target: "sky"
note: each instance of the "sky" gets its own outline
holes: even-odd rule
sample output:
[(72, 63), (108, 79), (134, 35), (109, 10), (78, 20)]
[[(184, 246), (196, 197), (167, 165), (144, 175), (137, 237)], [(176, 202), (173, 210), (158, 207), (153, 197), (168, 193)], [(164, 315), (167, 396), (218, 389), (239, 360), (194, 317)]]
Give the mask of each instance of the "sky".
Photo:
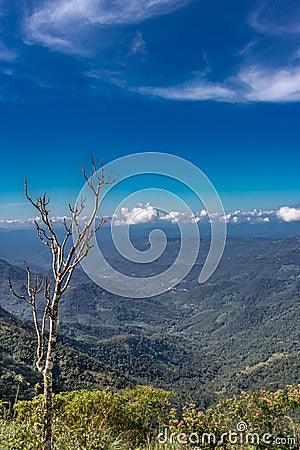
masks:
[[(276, 217), (280, 220), (300, 221), (300, 179), (299, 174), (300, 152), (300, 2), (295, 0), (131, 0), (0, 0), (0, 128), (1, 166), (0, 220), (31, 217), (33, 213), (23, 196), (23, 179), (27, 178), (33, 196), (47, 191), (53, 200), (55, 214), (63, 214), (69, 201), (74, 201), (83, 184), (80, 165), (89, 166), (90, 153), (105, 164), (123, 156), (141, 152), (165, 152), (185, 158), (204, 172), (214, 185), (231, 217), (250, 217), (245, 212), (262, 209), (264, 216), (253, 213), (259, 218)], [(145, 200), (143, 208), (152, 214), (150, 198)]]

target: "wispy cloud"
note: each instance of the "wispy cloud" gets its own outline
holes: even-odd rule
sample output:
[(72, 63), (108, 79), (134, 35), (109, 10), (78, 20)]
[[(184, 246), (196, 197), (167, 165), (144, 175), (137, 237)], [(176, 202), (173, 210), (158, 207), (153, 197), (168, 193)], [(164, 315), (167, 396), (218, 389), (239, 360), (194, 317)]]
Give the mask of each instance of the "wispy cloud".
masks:
[(249, 64), (244, 64), (243, 68), (229, 78), (222, 81), (213, 83), (203, 78), (199, 80), (193, 80), (172, 86), (162, 87), (144, 86), (134, 89), (141, 94), (170, 100), (201, 101), (210, 100), (220, 102), (228, 102), (232, 103), (243, 102), (267, 102), (271, 103), (290, 102), (296, 102), (300, 101), (300, 65), (291, 63), (278, 67), (270, 67), (259, 64), (255, 65)]
[[(182, 83), (165, 87), (157, 86), (141, 86), (136, 89), (139, 93), (169, 100), (200, 101), (210, 100), (220, 102), (267, 102), (271, 103), (290, 102), (298, 102), (300, 98), (300, 49), (294, 50), (299, 40), (294, 36), (300, 33), (300, 3), (293, 0), (265, 0), (261, 6), (253, 11), (249, 18), (249, 23), (259, 34), (250, 40), (235, 56), (242, 58), (240, 64), (232, 67), (232, 72), (230, 76), (217, 82), (211, 82), (204, 72), (202, 79), (186, 81)], [(286, 38), (288, 44), (284, 49), (290, 49), (285, 52), (274, 53), (272, 46), (276, 40)], [(268, 59), (269, 45), (274, 56), (274, 61), (267, 63)], [(262, 39), (263, 33), (272, 37), (266, 41)]]
[(138, 30), (132, 43), (131, 48), (130, 54), (133, 55), (142, 54), (146, 54), (147, 52), (146, 47), (146, 43), (143, 37), (142, 31)]
[(299, 20), (300, 16), (300, 6), (298, 0), (265, 0), (260, 6), (253, 11), (249, 18), (249, 22), (251, 26), (261, 33), (265, 34), (280, 35), (284, 34), (285, 35), (289, 34), (300, 33), (300, 24)]
[(239, 79), (245, 84), (246, 91), (245, 98), (250, 101), (273, 102), (294, 102), (300, 100), (300, 66), (288, 66), (277, 69), (273, 69), (253, 66), (243, 70), (239, 75)]
[(28, 15), (24, 21), (23, 28), (25, 37), (29, 42), (42, 44), (54, 50), (59, 50), (66, 53), (77, 53), (81, 54), (84, 50), (83, 46), (79, 44), (79, 39), (87, 30), (90, 26), (102, 27), (133, 24), (139, 23), (150, 18), (170, 13), (186, 5), (191, 0), (117, 0), (113, 1), (97, 0), (48, 0)]
[(99, 81), (100, 82), (105, 82), (113, 85), (116, 86), (124, 88), (126, 85), (126, 81), (124, 80), (120, 71), (107, 70), (103, 70), (91, 69), (92, 70), (85, 71), (83, 74), (88, 78)]
[[(292, 0), (265, 0), (260, 6), (253, 11), (249, 18), (249, 23), (256, 31), (260, 33), (255, 40), (255, 45), (259, 46), (261, 35), (264, 43), (264, 47), (261, 56), (260, 61), (256, 63), (245, 61), (244, 68), (239, 72), (239, 77), (249, 90), (247, 94), (247, 99), (251, 101), (276, 102), (294, 102), (300, 100), (300, 67), (298, 59), (300, 54), (298, 33), (300, 33), (300, 5), (298, 1)], [(273, 65), (262, 62), (263, 59), (268, 60), (267, 56), (271, 49), (274, 61)], [(280, 49), (283, 42), (285, 42), (284, 51)]]
[[(209, 101), (228, 103), (247, 103), (260, 102), (279, 103), (300, 101), (300, 50), (299, 46), (300, 20), (300, 6), (296, 0), (266, 0), (249, 16), (248, 21), (254, 31), (247, 45), (244, 41), (240, 51), (236, 51), (224, 76), (216, 74), (213, 69), (214, 65), (207, 63), (211, 56), (204, 52), (203, 57), (206, 67), (202, 72), (190, 68), (185, 77), (182, 71), (172, 73), (168, 79), (176, 81), (166, 84), (166, 73), (162, 74), (161, 81), (152, 82), (159, 77), (147, 77), (148, 72), (136, 62), (154, 61), (157, 55), (148, 54), (146, 58), (128, 58), (128, 56), (143, 55), (147, 53), (146, 43), (140, 25), (145, 20), (173, 12), (192, 2), (193, 0), (43, 0), (26, 4), (34, 5), (22, 18), (22, 37), (27, 44), (45, 46), (53, 51), (75, 56), (90, 56), (91, 58), (73, 58), (73, 62), (81, 65), (78, 76), (86, 78), (80, 81), (84, 89), (93, 89), (93, 93), (103, 93), (109, 85), (150, 97), (174, 101), (198, 102)], [(17, 51), (8, 46), (0, 40), (0, 61), (12, 63), (18, 56)], [(47, 72), (40, 76), (33, 73), (36, 67), (27, 65), (27, 70), (22, 70), (32, 81), (47, 76)], [(288, 44), (277, 53), (271, 45), (284, 39)], [(40, 81), (39, 87), (51, 87), (48, 79)], [(128, 25), (137, 25), (128, 31)], [(268, 58), (268, 54), (274, 55), (273, 59)], [(106, 84), (105, 89), (101, 88), (101, 84)], [(59, 79), (64, 76), (61, 70)], [(152, 44), (147, 42), (150, 50)]]
[(208, 100), (212, 100), (226, 102), (235, 102), (237, 99), (237, 95), (232, 89), (228, 88), (224, 85), (215, 83), (214, 84), (204, 80), (199, 81), (194, 81), (168, 87), (140, 87), (135, 90), (143, 95), (147, 95), (172, 100), (199, 101)]

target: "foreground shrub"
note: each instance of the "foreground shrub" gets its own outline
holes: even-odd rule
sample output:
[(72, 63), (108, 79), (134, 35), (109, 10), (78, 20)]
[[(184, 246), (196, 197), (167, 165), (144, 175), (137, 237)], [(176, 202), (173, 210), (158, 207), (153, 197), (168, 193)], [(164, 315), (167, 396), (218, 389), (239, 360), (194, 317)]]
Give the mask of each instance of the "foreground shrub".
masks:
[[(167, 416), (170, 403), (170, 393), (165, 391), (147, 386), (141, 386), (134, 389), (125, 389), (122, 393), (114, 392), (108, 389), (100, 391), (79, 391), (58, 393), (53, 396), (53, 423), (54, 429), (53, 448), (84, 449), (125, 449), (127, 445), (137, 444), (146, 440), (148, 434), (155, 427)], [(30, 401), (21, 401), (16, 404), (17, 418), (15, 422), (2, 422), (2, 428), (6, 426), (6, 437), (2, 436), (1, 445), (8, 449), (37, 449), (41, 447), (42, 441), (43, 417), (43, 398), (40, 394)]]
[[(162, 450), (207, 449), (234, 450), (272, 449), (276, 448), (294, 450), (299, 448), (299, 424), (295, 418), (299, 418), (300, 398), (300, 386), (289, 386), (284, 390), (279, 390), (273, 393), (266, 390), (255, 392), (243, 392), (238, 396), (225, 400), (214, 407), (203, 411), (198, 410), (194, 403), (180, 410), (174, 408), (167, 412), (171, 393), (150, 387), (139, 387), (135, 389), (125, 389), (121, 394), (110, 390), (67, 392), (54, 395), (53, 450)], [(42, 448), (42, 396), (37, 396), (31, 401), (21, 401), (16, 404), (17, 420), (9, 420), (5, 412), (5, 404), (0, 424), (0, 448), (7, 450), (38, 450)]]
[(213, 408), (202, 411), (197, 410), (194, 404), (189, 405), (180, 413), (174, 407), (171, 411), (168, 430), (161, 437), (161, 441), (185, 443), (185, 446), (193, 447), (197, 444), (203, 448), (212, 448), (231, 449), (235, 448), (250, 449), (258, 448), (263, 449), (268, 448), (299, 449), (299, 424), (295, 423), (289, 414), (295, 412), (300, 406), (300, 385), (297, 387), (289, 386), (284, 390), (279, 390), (274, 393), (264, 390), (257, 392), (243, 392), (239, 395), (224, 401)]

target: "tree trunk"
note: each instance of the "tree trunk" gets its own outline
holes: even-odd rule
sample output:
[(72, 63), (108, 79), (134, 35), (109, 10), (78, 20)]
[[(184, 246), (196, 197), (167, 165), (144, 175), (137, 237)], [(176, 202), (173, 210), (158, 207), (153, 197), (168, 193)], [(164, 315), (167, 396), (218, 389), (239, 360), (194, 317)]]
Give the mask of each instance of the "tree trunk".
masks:
[(54, 303), (54, 305), (51, 309), (49, 328), (49, 338), (46, 357), (43, 381), (44, 381), (44, 446), (44, 450), (51, 450), (52, 444), (52, 392), (53, 370), (54, 359), (56, 350), (57, 322), (58, 316), (58, 299)]

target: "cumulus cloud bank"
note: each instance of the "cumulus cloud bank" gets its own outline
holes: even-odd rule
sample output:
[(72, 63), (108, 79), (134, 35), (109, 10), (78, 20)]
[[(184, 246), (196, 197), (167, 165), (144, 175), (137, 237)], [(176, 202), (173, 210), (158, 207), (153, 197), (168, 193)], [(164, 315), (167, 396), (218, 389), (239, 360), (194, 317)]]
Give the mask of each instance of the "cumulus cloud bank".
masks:
[(228, 223), (237, 224), (245, 223), (250, 224), (266, 224), (271, 222), (282, 221), (287, 222), (300, 221), (300, 209), (287, 206), (283, 206), (276, 210), (273, 209), (269, 210), (255, 209), (248, 211), (236, 210), (225, 214), (225, 216), (220, 216), (214, 212), (209, 213), (204, 209), (199, 211), (192, 215), (188, 213), (179, 211), (162, 212), (157, 210), (150, 202), (145, 205), (139, 204), (135, 207), (131, 209), (123, 207), (119, 213), (114, 216), (114, 224), (119, 225), (142, 224), (161, 221), (172, 223), (196, 223), (200, 222), (207, 223), (214, 221), (224, 220)]
[[(293, 222), (300, 221), (300, 208), (285, 206), (275, 209), (268, 210), (256, 209), (249, 211), (236, 210), (231, 212), (227, 212), (224, 217), (212, 212), (208, 213), (208, 211), (204, 209), (192, 214), (186, 212), (176, 211), (165, 212), (159, 211), (149, 202), (144, 205), (140, 204), (130, 209), (124, 206), (118, 212), (114, 214), (112, 218), (107, 217), (108, 221), (113, 220), (114, 225), (118, 226), (125, 225), (134, 225), (151, 223), (159, 221), (173, 223), (208, 223), (214, 221), (226, 221), (226, 223), (237, 224), (247, 223), (248, 224), (265, 224), (279, 222)], [(38, 217), (25, 220), (14, 219), (0, 220), (0, 226), (19, 225), (30, 224), (39, 219)], [(55, 223), (62, 223), (68, 217), (52, 217), (51, 220)], [(82, 220), (87, 219), (83, 217)]]
[(114, 215), (113, 219), (115, 225), (129, 225), (142, 224), (158, 220), (159, 217), (157, 209), (153, 207), (149, 202), (144, 206), (140, 204), (132, 209), (131, 210), (126, 207), (122, 207), (120, 213)]

